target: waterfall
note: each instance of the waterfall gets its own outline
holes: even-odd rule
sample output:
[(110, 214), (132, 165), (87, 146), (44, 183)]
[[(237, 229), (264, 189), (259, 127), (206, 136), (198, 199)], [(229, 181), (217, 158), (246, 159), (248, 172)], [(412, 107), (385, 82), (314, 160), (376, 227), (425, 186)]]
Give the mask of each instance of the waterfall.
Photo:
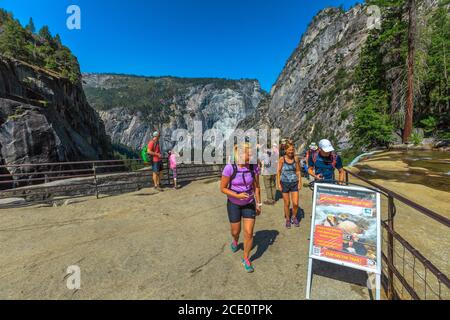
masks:
[(386, 150), (375, 150), (373, 151), (364, 153), (358, 156), (352, 160), (348, 167), (352, 167), (356, 165), (363, 157), (370, 156), (376, 153), (379, 153), (384, 151)]

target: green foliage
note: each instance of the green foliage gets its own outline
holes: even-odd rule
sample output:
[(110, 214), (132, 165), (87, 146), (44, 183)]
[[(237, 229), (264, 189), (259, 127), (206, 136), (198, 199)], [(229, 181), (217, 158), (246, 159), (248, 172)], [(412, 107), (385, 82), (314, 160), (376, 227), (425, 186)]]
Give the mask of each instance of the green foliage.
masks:
[(3, 32), (0, 36), (0, 52), (6, 55), (13, 56), (17, 56), (22, 55), (25, 51), (26, 40), (25, 36), (25, 32), (18, 21), (13, 19), (7, 19), (3, 24)]
[(415, 145), (413, 146), (417, 146), (421, 144), (423, 140), (423, 137), (417, 132), (413, 132), (410, 137), (410, 141)]
[(44, 40), (48, 42), (52, 42), (53, 38), (49, 30), (49, 27), (45, 25), (39, 30), (39, 36)]
[(450, 140), (450, 132), (446, 131), (448, 132), (443, 131), (445, 132), (440, 131), (442, 132), (438, 132), (437, 136), (439, 139), (446, 140)]
[[(355, 120), (351, 130), (351, 138), (356, 148), (364, 148), (380, 146), (386, 146), (391, 139), (393, 130), (397, 131), (403, 127), (403, 116), (404, 110), (399, 109), (400, 103), (405, 104), (404, 98), (401, 94), (403, 82), (397, 82), (397, 95), (394, 97), (394, 82), (405, 78), (406, 72), (407, 41), (408, 35), (407, 0), (368, 0), (367, 5), (377, 5), (381, 10), (383, 16), (381, 30), (372, 30), (361, 52), (360, 61), (355, 73), (356, 81), (358, 88), (354, 110)], [(448, 11), (448, 7), (443, 6), (441, 1), (441, 7), (430, 12), (421, 11), (418, 16), (420, 28), (416, 36), (416, 42), (422, 46), (416, 50), (415, 73), (415, 95), (414, 120), (416, 127), (423, 127), (427, 134), (449, 131), (450, 121), (448, 75), (450, 71), (450, 63), (448, 63), (448, 52), (450, 52), (450, 27)]]
[(119, 143), (113, 143), (112, 145), (114, 158), (119, 160), (126, 159), (139, 159), (140, 157), (138, 153), (127, 146), (124, 145)]
[(418, 112), (420, 118), (426, 118), (430, 113), (437, 121), (437, 127), (443, 130), (450, 131), (450, 88), (448, 76), (450, 73), (450, 63), (449, 59), (450, 47), (450, 17), (448, 13), (448, 7), (444, 6), (442, 1), (441, 5), (432, 15), (429, 22), (430, 28), (427, 34), (430, 38), (430, 43), (426, 63), (425, 78), (421, 87), (422, 97)]
[(388, 107), (385, 96), (379, 91), (374, 90), (367, 93), (362, 97), (358, 101), (353, 125), (350, 127), (353, 145), (358, 150), (380, 146), (388, 146), (392, 140), (393, 126), (391, 121), (386, 111)]
[(360, 154), (360, 150), (351, 149), (347, 149), (339, 152), (340, 157), (341, 157), (343, 165), (346, 166), (350, 164), (353, 159), (354, 159)]
[(427, 133), (431, 133), (435, 131), (437, 129), (438, 121), (435, 117), (431, 116), (421, 120), (420, 123), (426, 134)]
[(78, 62), (67, 47), (63, 46), (59, 35), (52, 37), (48, 26), (43, 26), (39, 31), (38, 35), (34, 34), (35, 28), (32, 18), (30, 18), (28, 25), (24, 28), (18, 20), (14, 19), (12, 14), (0, 8), (0, 27), (4, 31), (0, 33), (0, 54), (17, 59), (19, 59), (36, 66), (48, 69), (57, 73), (73, 82), (77, 82), (80, 78), (80, 72)]

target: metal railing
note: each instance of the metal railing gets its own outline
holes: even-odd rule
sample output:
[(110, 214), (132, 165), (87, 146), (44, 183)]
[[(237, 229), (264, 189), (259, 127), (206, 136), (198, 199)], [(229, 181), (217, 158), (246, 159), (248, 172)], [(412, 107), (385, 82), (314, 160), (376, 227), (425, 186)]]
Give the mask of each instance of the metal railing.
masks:
[[(445, 273), (440, 270), (420, 252), (403, 237), (395, 231), (395, 226), (394, 222), (397, 211), (396, 206), (397, 201), (432, 219), (442, 225), (448, 228), (450, 227), (450, 220), (443, 216), (408, 199), (401, 195), (362, 177), (359, 175), (345, 169), (346, 183), (349, 184), (349, 175), (377, 189), (387, 200), (387, 219), (382, 222), (382, 226), (388, 236), (383, 241), (387, 247), (387, 252), (382, 251), (382, 258), (385, 265), (384, 284), (388, 299), (403, 299), (402, 295), (395, 289), (395, 278), (407, 292), (412, 299), (417, 300), (430, 298), (431, 293), (437, 299), (447, 299), (450, 297), (443, 293), (443, 289), (447, 290), (447, 295), (450, 288), (450, 282)], [(418, 291), (416, 284), (418, 278), (422, 282), (423, 296)], [(413, 274), (409, 277), (405, 275), (405, 270), (408, 266)], [(419, 262), (423, 266), (424, 273), (417, 272)], [(434, 289), (431, 283), (430, 278), (431, 274), (434, 277), (436, 285)], [(412, 262), (407, 260), (405, 257), (407, 253), (412, 257)], [(399, 258), (402, 265), (400, 270), (397, 261)], [(397, 247), (401, 248), (399, 253)]]
[[(20, 164), (0, 165), (0, 199), (11, 198), (24, 198), (27, 203), (49, 202), (55, 199), (61, 200), (65, 194), (71, 198), (75, 195), (82, 196), (95, 194), (98, 199), (101, 193), (110, 194), (115, 189), (119, 192), (135, 191), (145, 187), (153, 186), (151, 167), (140, 159), (127, 159), (123, 160), (106, 160), (44, 163), (34, 164)], [(183, 165), (177, 166), (177, 179), (180, 183), (219, 176), (223, 165)], [(162, 185), (170, 185), (174, 175), (169, 168), (167, 158), (163, 158)]]

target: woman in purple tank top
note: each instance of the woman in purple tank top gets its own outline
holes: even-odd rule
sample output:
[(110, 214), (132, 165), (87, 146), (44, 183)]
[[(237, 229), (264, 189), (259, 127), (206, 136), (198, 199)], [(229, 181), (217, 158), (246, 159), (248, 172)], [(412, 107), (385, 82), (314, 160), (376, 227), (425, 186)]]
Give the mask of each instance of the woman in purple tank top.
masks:
[(259, 169), (257, 165), (249, 164), (251, 155), (251, 149), (249, 144), (245, 143), (238, 148), (237, 144), (234, 148), (235, 163), (226, 165), (223, 171), (221, 181), (221, 192), (228, 196), (227, 207), (228, 215), (231, 226), (231, 234), (233, 238), (231, 246), (232, 252), (238, 252), (238, 242), (241, 230), (241, 222), (243, 219), (244, 235), (244, 257), (242, 263), (247, 272), (253, 272), (254, 270), (249, 258), (253, 243), (253, 233), (256, 216), (261, 214), (259, 175)]

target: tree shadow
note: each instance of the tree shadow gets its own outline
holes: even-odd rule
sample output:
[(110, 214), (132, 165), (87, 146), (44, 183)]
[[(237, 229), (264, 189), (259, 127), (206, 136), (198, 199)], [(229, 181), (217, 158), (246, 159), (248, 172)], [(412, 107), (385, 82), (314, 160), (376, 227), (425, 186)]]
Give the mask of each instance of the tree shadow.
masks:
[(257, 231), (253, 239), (253, 248), (251, 249), (257, 248), (256, 252), (251, 256), (250, 261), (254, 261), (260, 258), (274, 242), (279, 233), (278, 231), (274, 230), (263, 230), (261, 231)]

